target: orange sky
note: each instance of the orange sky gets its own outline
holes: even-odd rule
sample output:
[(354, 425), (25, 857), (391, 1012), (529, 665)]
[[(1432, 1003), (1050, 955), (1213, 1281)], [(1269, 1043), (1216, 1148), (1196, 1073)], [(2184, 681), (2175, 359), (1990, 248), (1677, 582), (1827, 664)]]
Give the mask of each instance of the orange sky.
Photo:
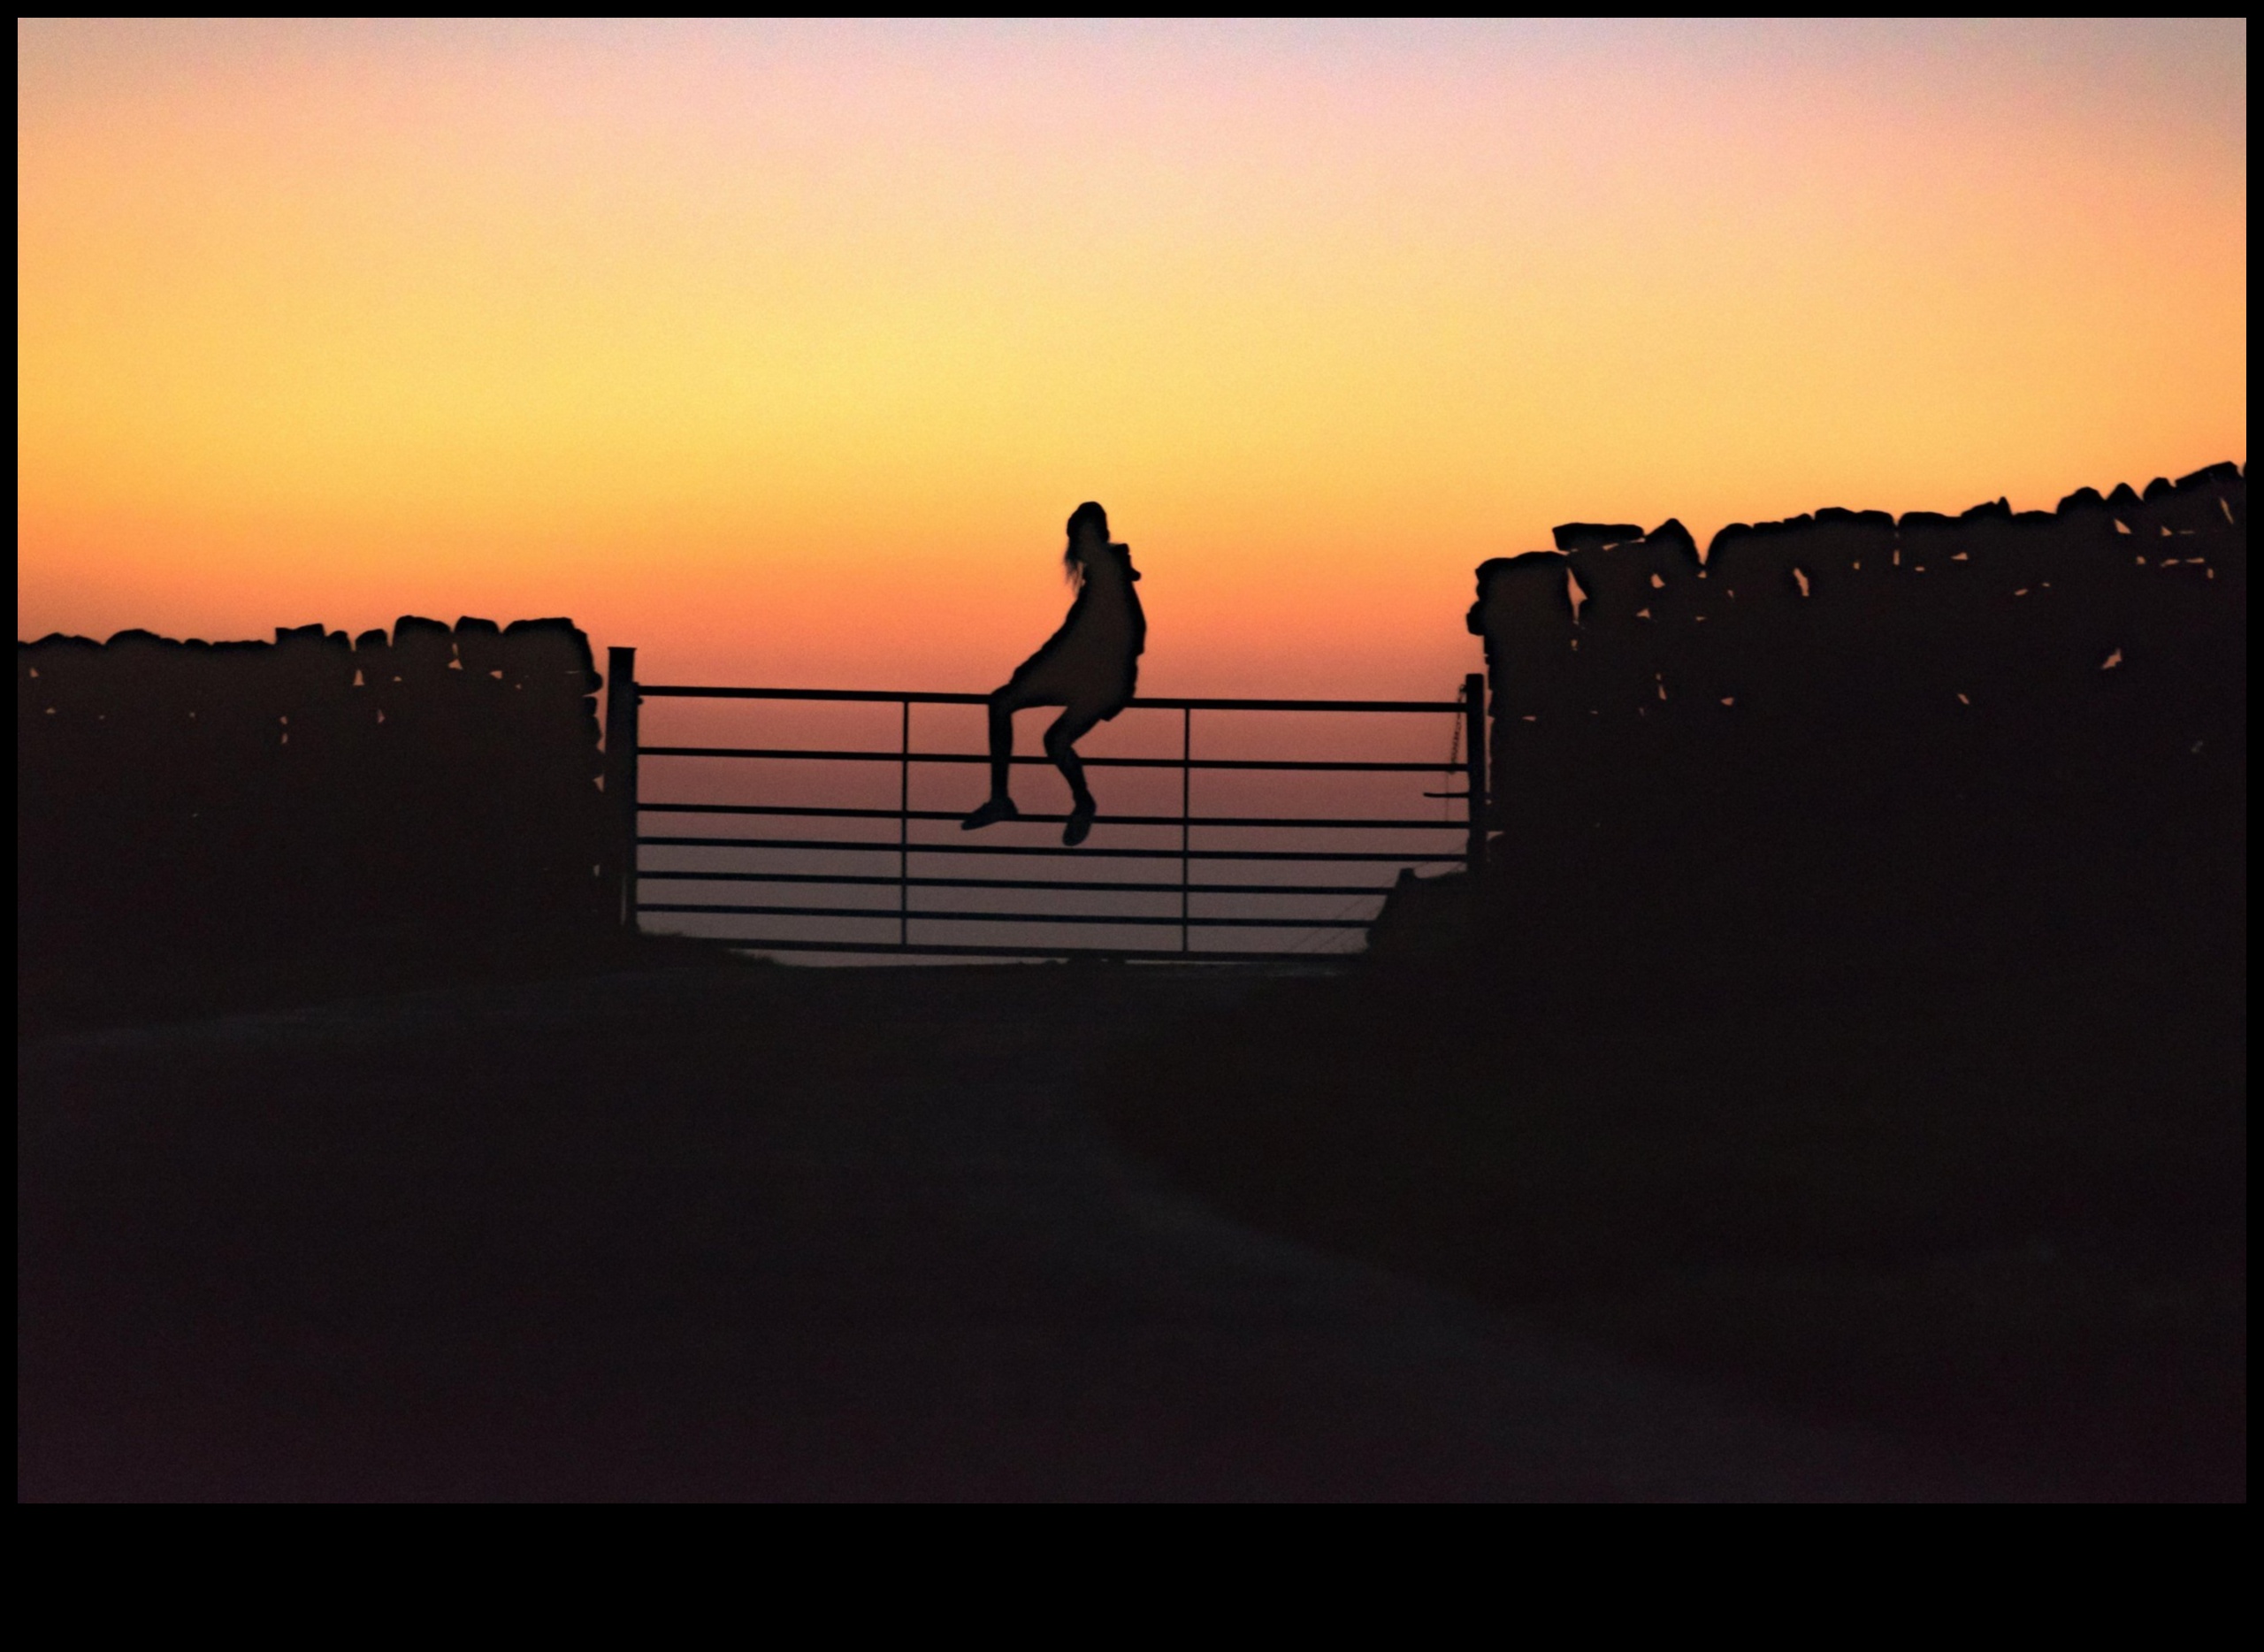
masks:
[(1477, 654), (1460, 622), (1479, 560), (1544, 544), (1556, 520), (1683, 517), (1695, 531), (1830, 504), (1954, 509), (2008, 492), (2018, 506), (2245, 455), (2245, 32), (2230, 25), (884, 27), (600, 25), (19, 24), (19, 636), (122, 628), (238, 637), (314, 618), (356, 630), (402, 614), (574, 615), (603, 645), (638, 644), (647, 678), (983, 688), (1059, 619), (1060, 521), (1082, 498), (1102, 499), (1146, 574), (1151, 692), (1447, 692)]

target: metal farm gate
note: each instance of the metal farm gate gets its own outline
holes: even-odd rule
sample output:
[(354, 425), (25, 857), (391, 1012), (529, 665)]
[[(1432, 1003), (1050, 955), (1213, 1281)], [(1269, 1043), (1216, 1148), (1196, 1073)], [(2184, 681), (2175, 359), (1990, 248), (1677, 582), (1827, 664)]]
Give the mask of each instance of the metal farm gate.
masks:
[[(1086, 767), (1177, 770), (1180, 808), (1175, 814), (1099, 815), (1096, 824), (1171, 829), (1177, 842), (1152, 847), (1080, 847), (914, 838), (914, 822), (957, 822), (960, 812), (911, 807), (913, 765), (987, 764), (988, 753), (915, 750), (911, 740), (913, 706), (986, 706), (988, 696), (969, 693), (650, 685), (636, 681), (634, 649), (609, 650), (606, 785), (619, 811), (623, 922), (635, 926), (645, 914), (729, 914), (750, 920), (894, 920), (892, 939), (821, 939), (735, 934), (718, 937), (754, 950), (889, 954), (1037, 957), (1080, 955), (1212, 962), (1312, 960), (1313, 952), (1203, 946), (1198, 935), (1247, 929), (1349, 932), (1366, 929), (1369, 918), (1281, 916), (1196, 911), (1197, 897), (1278, 898), (1381, 896), (1391, 883), (1250, 883), (1197, 880), (1196, 865), (1244, 862), (1400, 868), (1456, 863), (1477, 873), (1485, 855), (1486, 752), (1483, 676), (1467, 676), (1459, 699), (1434, 701), (1139, 697), (1127, 710), (1177, 715), (1180, 751), (1175, 757), (1084, 756)], [(1459, 760), (1391, 761), (1196, 758), (1195, 722), (1197, 712), (1448, 715), (1459, 718)], [(640, 706), (655, 699), (860, 702), (899, 707), (895, 749), (640, 745)], [(1463, 801), (1461, 820), (1195, 814), (1193, 792), (1197, 771), (1429, 774), (1456, 772), (1464, 788), (1424, 794)], [(645, 798), (639, 790), (639, 758), (894, 765), (898, 782), (893, 808)], [(926, 909), (914, 903), (914, 891), (1042, 891), (1176, 897), (1176, 913), (1094, 912), (1070, 901), (1028, 911)], [(1164, 931), (1155, 946), (922, 940), (919, 932), (940, 924), (1126, 926)], [(682, 882), (895, 892), (894, 907), (646, 899), (654, 885)], [(894, 822), (894, 838), (646, 832), (651, 815), (725, 817), (754, 822)], [(1447, 838), (1436, 853), (1368, 849), (1214, 846), (1215, 834), (1272, 833), (1430, 832)], [(1013, 877), (1014, 859), (1150, 862), (1123, 882), (1065, 874)], [(691, 868), (640, 866), (643, 851), (657, 848), (737, 852), (732, 866)], [(858, 871), (774, 870), (760, 860), (784, 850), (853, 856)], [(1010, 859), (998, 876), (943, 876), (922, 869), (941, 858)], [(1023, 814), (1021, 822), (1060, 822), (1062, 815)], [(1141, 876), (1176, 860), (1175, 877)], [(1016, 756), (1015, 763), (1051, 767), (1043, 756)]]

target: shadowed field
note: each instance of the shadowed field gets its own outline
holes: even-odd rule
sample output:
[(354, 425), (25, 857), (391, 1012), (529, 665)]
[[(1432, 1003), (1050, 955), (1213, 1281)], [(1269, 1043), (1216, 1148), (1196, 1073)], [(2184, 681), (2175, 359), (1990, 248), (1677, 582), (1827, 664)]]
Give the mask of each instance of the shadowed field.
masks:
[(19, 1044), (19, 1495), (47, 1498), (918, 1498), (1819, 1497), (1976, 1495), (1998, 1484), (1847, 1433), (1779, 1421), (1382, 1271), (1256, 1235), (1174, 1196), (1113, 1149), (1083, 1100), (1132, 1041), (1167, 1043), (1249, 989), (1245, 976), (1105, 967), (809, 972), (714, 963), (527, 981), (492, 980), (300, 1008), (35, 1035)]
[[(1664, 955), (1703, 966), (1664, 976), (1623, 934), (1552, 983), (1545, 960), (1466, 947), (1401, 957), (1344, 981), (1280, 983), (1121, 1067), (1102, 1105), (1123, 1137), (1216, 1207), (1268, 1229), (1452, 1287), (1646, 1361), (1728, 1386), (1760, 1403), (1834, 1426), (1861, 1426), (2061, 1497), (2238, 1499), (2245, 1495), (2245, 1003), (2237, 887), (2223, 886), (2218, 922), (2164, 926), (2089, 883), (2090, 920), (1986, 945), (2002, 908), (1924, 954), (1884, 911), (1862, 929), (1870, 956), (1782, 946), (1786, 923), (1740, 933), (1726, 907), (1698, 924), (1727, 938)], [(1671, 934), (1678, 918), (1663, 902), (1646, 916)]]

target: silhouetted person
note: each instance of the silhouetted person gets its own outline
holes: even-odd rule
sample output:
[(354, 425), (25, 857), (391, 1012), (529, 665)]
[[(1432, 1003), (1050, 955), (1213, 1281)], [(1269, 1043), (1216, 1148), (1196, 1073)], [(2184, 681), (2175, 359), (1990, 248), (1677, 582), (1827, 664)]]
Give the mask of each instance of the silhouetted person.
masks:
[(961, 822), (966, 830), (1020, 816), (1010, 793), (1013, 714), (1025, 707), (1059, 706), (1065, 708), (1044, 735), (1044, 747), (1071, 788), (1073, 803), (1063, 833), (1063, 844), (1075, 846), (1087, 837), (1097, 809), (1073, 744), (1098, 723), (1114, 717), (1134, 697), (1138, 657), (1144, 648), (1145, 619), (1133, 583), (1138, 579), (1126, 546), (1110, 542), (1106, 514), (1099, 503), (1082, 503), (1068, 519), (1065, 564), (1077, 593), (1062, 627), (989, 699), (990, 797)]

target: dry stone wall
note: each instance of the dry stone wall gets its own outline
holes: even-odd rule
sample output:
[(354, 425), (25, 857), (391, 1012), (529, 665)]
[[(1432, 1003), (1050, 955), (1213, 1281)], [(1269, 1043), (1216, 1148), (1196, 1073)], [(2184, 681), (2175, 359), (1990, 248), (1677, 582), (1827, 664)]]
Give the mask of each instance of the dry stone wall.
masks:
[(102, 643), (58, 634), (18, 646), (19, 945), (131, 945), (138, 941), (253, 945), (487, 927), (602, 924), (610, 919), (608, 833), (593, 694), (600, 685), (586, 638), (567, 620), (438, 622), (411, 616), (356, 639), (314, 625), (278, 631), (273, 643), (177, 641), (132, 630)]
[[(1585, 903), (1599, 922), (1638, 926), (1671, 906), (1705, 911), (1708, 924), (1776, 902), (1780, 934), (1807, 909), (1851, 911), (1846, 891), (1867, 888), (1872, 912), (1893, 909), (1893, 887), (1936, 903), (1988, 902), (2000, 885), (2054, 864), (2092, 867), (2185, 853), (2177, 836), (2193, 822), (2245, 820), (2245, 476), (2224, 463), (2175, 481), (2071, 494), (2053, 512), (2013, 512), (2002, 500), (1954, 516), (1841, 509), (1723, 530), (1702, 555), (1682, 524), (1565, 524), (1553, 549), (1486, 562), (1468, 624), (1484, 639), (1491, 683), (1496, 860), (1506, 885), (1556, 906), (1560, 934), (1579, 929), (1565, 902)], [(1685, 899), (1711, 883), (1717, 899)]]

